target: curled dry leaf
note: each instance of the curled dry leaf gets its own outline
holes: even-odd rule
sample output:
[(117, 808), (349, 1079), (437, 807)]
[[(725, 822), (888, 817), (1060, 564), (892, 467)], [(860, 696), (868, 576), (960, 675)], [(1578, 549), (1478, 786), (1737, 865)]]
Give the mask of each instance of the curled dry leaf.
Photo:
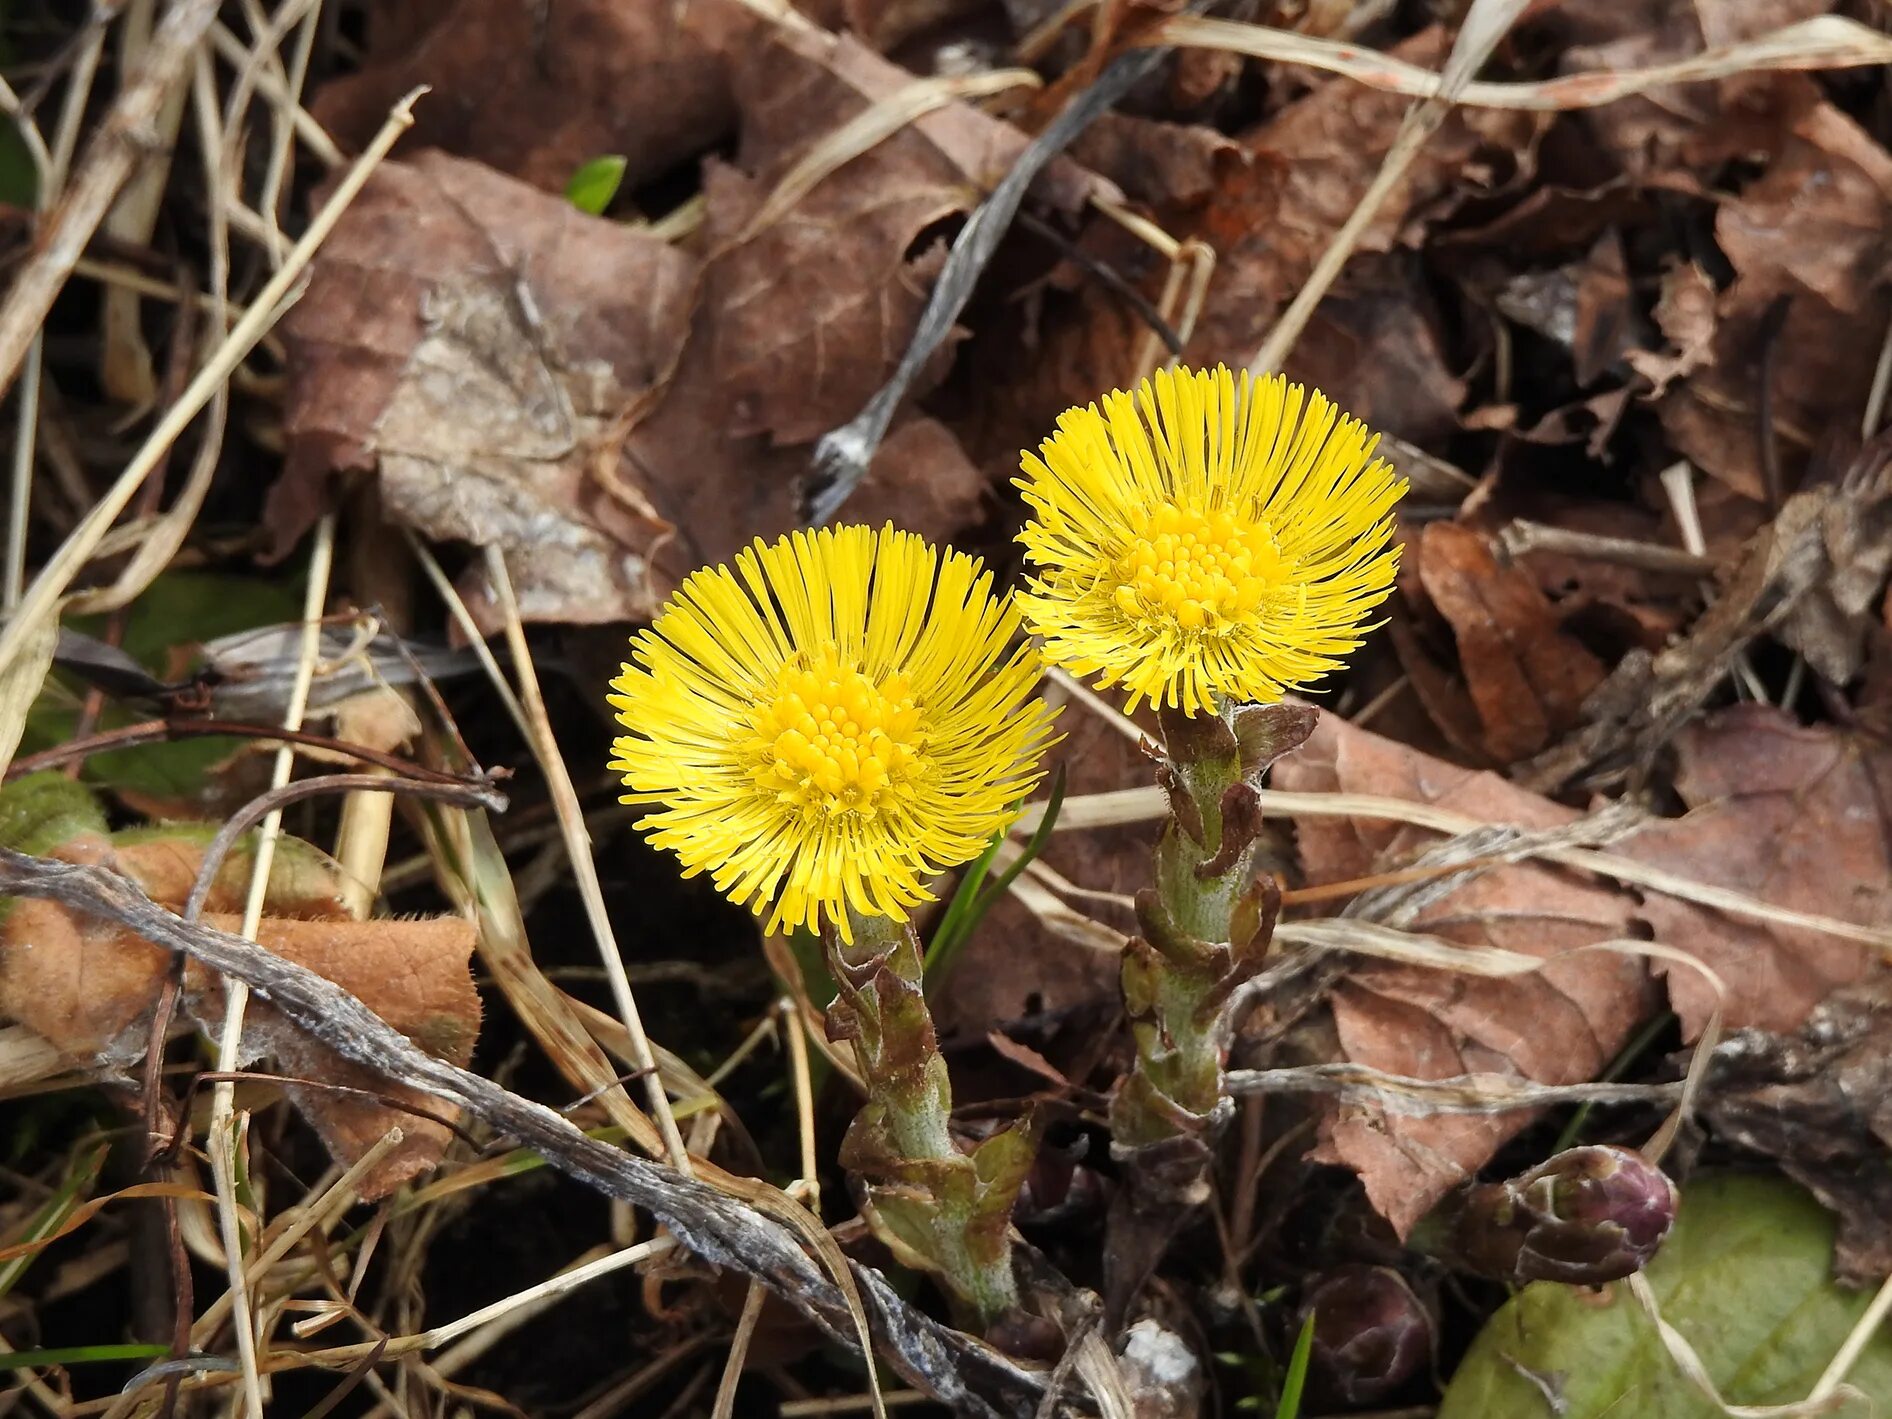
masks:
[[(279, 844), (259, 944), (337, 983), (428, 1052), (463, 1066), (471, 1057), (480, 1019), (480, 1001), (467, 971), (475, 930), (462, 918), (361, 920), (350, 917), (340, 897), (339, 867), (309, 845), (284, 837)], [(149, 1043), (153, 1011), (171, 967), (171, 954), (106, 921), (79, 916), (46, 899), (0, 900), (0, 1012), (36, 1032), (75, 1066), (122, 1074), (143, 1058)], [(246, 1011), (242, 1063), (272, 1056), (281, 1072), (310, 1082), (287, 1090), (337, 1159), (352, 1163), (397, 1125), (405, 1139), (364, 1178), (359, 1193), (372, 1200), (435, 1166), (451, 1138), (438, 1099), (366, 1073), (282, 1022), (265, 1000), (253, 1000)], [(136, 829), (109, 835), (77, 801), (54, 803), (61, 816), (32, 831), (36, 852), (121, 871), (160, 903), (180, 908), (202, 863), (208, 830)], [(237, 932), (251, 864), (246, 850), (229, 857), (207, 900), (206, 924)], [(189, 1018), (214, 1035), (224, 1015), (221, 979), (191, 962), (184, 972), (180, 1001)], [(6, 791), (15, 802), (40, 785), (25, 779)], [(9, 813), (9, 837), (21, 823)], [(54, 800), (69, 793), (55, 784)]]
[(1632, 348), (1625, 357), (1632, 368), (1651, 382), (1650, 398), (1661, 396), (1672, 382), (1707, 366), (1714, 359), (1713, 342), (1717, 327), (1716, 292), (1712, 282), (1699, 265), (1691, 261), (1672, 266), (1663, 274), (1659, 296), (1651, 314), (1670, 347), (1666, 352)]
[(1763, 175), (1717, 205), (1716, 234), (1737, 275), (1721, 295), (1702, 367), (1671, 389), (1657, 410), (1676, 449), (1743, 496), (1761, 500), (1766, 490), (1758, 401), (1763, 363), (1770, 378), (1771, 431), (1788, 491), (1810, 454), (1835, 434), (1858, 430), (1874, 363), (1859, 352), (1879, 347), (1891, 307), (1886, 280), (1892, 273), (1892, 158), (1861, 127), (1822, 99), (1810, 81), (1800, 80), (1780, 86), (1780, 114), (1768, 131), (1774, 148)]
[(1679, 640), (1653, 654), (1638, 649), (1625, 656), (1583, 705), (1584, 724), (1521, 770), (1520, 779), (1534, 788), (1555, 789), (1591, 774), (1645, 773), (1655, 756), (1726, 677), (1737, 653), (1758, 635), (1773, 634), (1805, 657), (1811, 666), (1835, 685), (1844, 685), (1860, 670), (1892, 560), (1892, 472), (1882, 440), (1863, 451), (1841, 482), (1795, 494), (1745, 546), (1727, 573), (1717, 598)]
[(762, 21), (737, 0), (564, 0), (541, 6), (507, 0), (430, 0), (426, 3), (372, 6), (363, 68), (322, 86), (312, 106), (319, 121), (343, 143), (359, 148), (371, 138), (397, 100), (421, 83), (435, 90), (417, 107), (407, 149), (436, 148), (478, 161), (547, 191), (560, 193), (580, 164), (605, 153), (626, 159), (625, 181), (636, 185), (713, 146), (729, 132), (736, 117), (727, 57)]
[(1539, 751), (1580, 722), (1583, 701), (1608, 672), (1583, 644), (1562, 630), (1557, 612), (1532, 575), (1520, 567), (1499, 565), (1483, 535), (1455, 523), (1428, 523), (1420, 538), (1417, 576), (1432, 604), (1451, 627), (1487, 752), (1500, 764), (1509, 764)]
[(1870, 1286), (1892, 1273), (1892, 1170), (1883, 1165), (1892, 1145), (1892, 975), (1883, 975), (1836, 993), (1814, 1011), (1798, 1033), (1776, 1034), (1754, 1028), (1734, 1034), (1717, 1049), (1702, 1094), (1702, 1117), (1718, 1136), (1773, 1159), (1839, 1217), (1833, 1268), (1843, 1282)]

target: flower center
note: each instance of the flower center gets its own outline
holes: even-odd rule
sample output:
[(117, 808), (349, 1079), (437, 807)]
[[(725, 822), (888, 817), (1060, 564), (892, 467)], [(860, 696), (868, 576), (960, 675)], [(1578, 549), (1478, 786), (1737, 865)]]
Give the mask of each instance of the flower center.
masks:
[(807, 813), (874, 815), (888, 807), (919, 769), (925, 737), (921, 713), (906, 679), (896, 675), (878, 683), (845, 663), (831, 649), (819, 652), (809, 664), (785, 669), (772, 699), (754, 715), (749, 743), (755, 785)]
[(1167, 504), (1155, 510), (1142, 534), (1135, 537), (1115, 561), (1116, 604), (1137, 620), (1165, 620), (1184, 632), (1219, 632), (1256, 614), (1283, 580), (1282, 555), (1270, 528), (1219, 509), (1204, 513)]

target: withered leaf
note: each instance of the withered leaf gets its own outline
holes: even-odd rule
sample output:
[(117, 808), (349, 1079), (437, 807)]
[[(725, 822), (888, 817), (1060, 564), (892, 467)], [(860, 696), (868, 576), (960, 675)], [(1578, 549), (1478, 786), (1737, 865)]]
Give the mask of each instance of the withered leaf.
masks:
[(1501, 567), (1481, 534), (1454, 523), (1428, 523), (1421, 536), (1417, 562), (1419, 579), (1431, 601), (1453, 630), (1464, 675), (1489, 754), (1500, 763), (1511, 763), (1539, 751), (1578, 722), (1585, 699), (1606, 674), (1605, 668), (1580, 641), (1562, 631), (1556, 610), (1528, 572), (1516, 566)]
[(1645, 772), (1656, 754), (1726, 676), (1736, 654), (1758, 634), (1778, 634), (1835, 685), (1849, 681), (1864, 661), (1867, 632), (1892, 559), (1885, 531), (1892, 514), (1892, 475), (1882, 443), (1866, 448), (1841, 482), (1798, 493), (1750, 540), (1726, 574), (1717, 599), (1680, 640), (1654, 654), (1632, 650), (1584, 703), (1582, 726), (1529, 764), (1519, 777), (1533, 787), (1553, 789), (1600, 770)]
[[(1257, 170), (1255, 192), (1230, 187), (1211, 202), (1196, 234), (1215, 244), (1219, 260), (1204, 313), (1188, 352), (1189, 363), (1213, 363), (1217, 358), (1245, 364), (1276, 314), (1291, 299), (1380, 168), (1410, 101), (1341, 79), (1329, 80), (1239, 138), (1245, 148), (1280, 160), (1280, 174)], [(1502, 173), (1479, 159), (1486, 152), (1502, 154), (1504, 167), (1527, 164), (1531, 140), (1541, 121), (1533, 115), (1486, 109), (1455, 110), (1381, 205), (1356, 245), (1359, 253), (1388, 253), (1464, 190), (1495, 186)], [(1444, 30), (1435, 26), (1393, 47), (1391, 54), (1414, 64), (1437, 67), (1449, 46)], [(1417, 442), (1424, 436), (1395, 426), (1391, 431)]]
[[(1802, 728), (1766, 707), (1740, 707), (1687, 732), (1678, 787), (1693, 810), (1610, 844), (1610, 850), (1701, 883), (1727, 886), (1772, 904), (1880, 926), (1892, 923), (1892, 833), (1884, 815), (1892, 780), (1892, 750), (1828, 728)], [(1702, 1028), (1715, 1001), (1700, 972), (1614, 953), (1586, 952), (1556, 960), (1534, 975), (1496, 980), (1369, 961), (1352, 964), (1331, 1000), (1342, 1055), (1350, 1061), (1420, 1078), (1489, 1071), (1550, 1083), (1590, 1080), (1656, 1004), (1652, 983), (1660, 977), (1690, 1039)], [(1706, 964), (1726, 983), (1724, 1023), (1791, 1032), (1833, 991), (1867, 977), (1875, 958), (1858, 943), (1724, 914), (1651, 890), (1636, 891), (1529, 860), (1488, 870), (1422, 907), (1410, 926), (1466, 945), (1494, 946), (1546, 958), (1606, 939), (1645, 934)], [(1327, 715), (1307, 747), (1276, 766), (1275, 783), (1286, 790), (1372, 793), (1445, 806), (1481, 822), (1543, 829), (1571, 822), (1575, 813), (1492, 775), (1460, 769)], [(1527, 1121), (1525, 1115), (1401, 1117), (1351, 1105), (1324, 1121), (1320, 1156), (1359, 1171), (1375, 1206), (1403, 1232)], [(1302, 865), (1310, 882), (1342, 881), (1408, 865), (1438, 835), (1385, 821), (1307, 815), (1295, 823)]]
[[(795, 31), (753, 48), (738, 69), (743, 114), (738, 166), (712, 165), (706, 182), (705, 291), (697, 338), (707, 341), (734, 434), (768, 433), (776, 443), (806, 443), (856, 415), (903, 354), (945, 252), (942, 244), (920, 242), (923, 232), (969, 213), (985, 190), (1009, 168), (1026, 141), (1015, 129), (962, 102), (923, 115), (830, 173), (784, 211), (771, 204), (776, 186), (796, 163), (849, 119), (913, 82), (913, 76), (850, 38), (810, 35)], [(1052, 164), (1033, 191), (1038, 200), (1073, 211), (1101, 185), (1069, 161)], [(914, 392), (921, 395), (945, 371), (943, 358)]]
[(1625, 355), (1631, 367), (1651, 382), (1650, 398), (1660, 396), (1673, 381), (1696, 371), (1713, 361), (1713, 340), (1717, 327), (1717, 301), (1715, 288), (1699, 264), (1685, 261), (1669, 268), (1662, 276), (1660, 294), (1651, 314), (1672, 349), (1668, 351), (1631, 350)]
[(671, 531), (643, 492), (618, 473), (615, 422), (674, 363), (686, 329), (696, 267), (692, 259), (661, 240), (575, 211), (570, 204), (468, 162), (426, 152), (411, 162), (382, 165), (315, 261), (310, 290), (281, 326), (290, 354), (289, 463), (268, 505), (279, 548), (307, 527), (331, 469), (377, 468), (388, 515), (432, 537), (500, 547), (527, 618), (584, 622), (646, 618), (656, 607), (649, 557)]
[[(427, 1051), (463, 1066), (470, 1058), (479, 1027), (480, 1003), (467, 969), (476, 934), (470, 923), (457, 917), (368, 921), (349, 918), (340, 907), (337, 866), (306, 845), (286, 839), (289, 874), (273, 873), (270, 912), (259, 925), (259, 944), (337, 983)], [(50, 900), (22, 899), (7, 904), (0, 922), (0, 1011), (44, 1037), (77, 1066), (126, 1071), (146, 1053), (154, 1007), (170, 969), (171, 955), (113, 923), (74, 914)], [(288, 1092), (338, 1160), (352, 1163), (397, 1125), (406, 1136), (363, 1178), (359, 1195), (372, 1200), (436, 1165), (452, 1135), (440, 1118), (446, 1106), (427, 1094), (367, 1073), (282, 1022), (266, 1001), (253, 1000), (244, 1017), (243, 1064), (271, 1055), (282, 1071), (310, 1082)], [(202, 861), (203, 838), (141, 829), (117, 841), (91, 832), (72, 837), (52, 855), (124, 871), (157, 900), (179, 907)], [(223, 1017), (221, 979), (193, 961), (185, 969), (180, 1000), (189, 1018), (214, 1035)], [(243, 882), (233, 861), (220, 876), (203, 921), (224, 931), (239, 930)], [(385, 1096), (407, 1107), (337, 1092), (324, 1084)]]
[[(1617, 849), (1696, 880), (1737, 889), (1774, 904), (1869, 925), (1892, 925), (1892, 825), (1885, 816), (1892, 801), (1892, 750), (1873, 737), (1851, 735), (1826, 726), (1802, 726), (1772, 707), (1750, 704), (1731, 707), (1687, 728), (1675, 741), (1679, 764), (1674, 785), (1690, 810), (1684, 817), (1651, 825)], [(1874, 965), (1868, 948), (1820, 933), (1725, 915), (1650, 892), (1640, 912), (1662, 942), (1690, 953), (1714, 970), (1727, 986), (1729, 1024), (1791, 1032), (1835, 989), (1861, 979)], [(1699, 1031), (1716, 1003), (1712, 987), (1695, 971), (1666, 967), (1670, 998), (1691, 1036)]]
[(550, 192), (561, 192), (579, 165), (604, 153), (624, 156), (627, 182), (637, 184), (714, 145), (732, 128), (735, 112), (727, 59), (763, 21), (737, 0), (564, 0), (538, 7), (509, 0), (432, 0), (423, 4), (372, 6), (365, 65), (321, 87), (312, 105), (318, 120), (345, 144), (360, 147), (370, 139), (397, 100), (421, 83), (435, 90), (415, 110), (416, 125), (404, 142), (410, 150), (428, 146), (470, 158)]
[[(781, 180), (838, 126), (912, 82), (913, 76), (849, 38), (782, 32), (747, 56), (742, 67), (742, 141), (734, 163), (707, 164), (701, 288), (685, 346), (662, 391), (631, 418), (625, 454), (634, 478), (678, 533), (660, 561), (666, 581), (725, 556), (756, 535), (771, 536), (796, 524), (795, 484), (807, 469), (806, 443), (853, 416), (894, 370), (923, 308), (945, 247), (928, 234), (970, 212), (988, 183), (1003, 174), (1026, 140), (1016, 130), (961, 102), (934, 110), (836, 167), (790, 201), (778, 196)], [(983, 494), (983, 482), (944, 425), (931, 423), (904, 436), (898, 423), (849, 507), (851, 518), (890, 517), (909, 529), (943, 541), (963, 528)], [(1108, 186), (1067, 160), (1048, 167), (1033, 195), (1051, 208), (1073, 208)], [(936, 386), (951, 358), (947, 350), (917, 379), (916, 397)]]
[[(1551, 962), (1540, 973), (1494, 980), (1371, 961), (1353, 965), (1331, 1000), (1344, 1057), (1393, 1073), (1432, 1078), (1475, 1072), (1510, 1073), (1548, 1084), (1592, 1080), (1654, 1005), (1648, 970), (1640, 959), (1590, 952)], [(1546, 958), (1607, 938), (1628, 935), (1635, 902), (1624, 892), (1551, 866), (1526, 861), (1480, 874), (1419, 914), (1412, 927), (1465, 945), (1498, 947)], [(1358, 1171), (1374, 1206), (1403, 1233), (1528, 1121), (1528, 1115), (1397, 1117), (1350, 1105), (1325, 1119), (1318, 1156)], [(1537, 828), (1562, 826), (1579, 815), (1486, 773), (1455, 767), (1325, 715), (1308, 745), (1275, 766), (1274, 785), (1298, 792), (1369, 792), (1440, 805), (1483, 821)], [(1385, 821), (1310, 816), (1296, 820), (1300, 857), (1307, 880), (1316, 883), (1359, 877), (1406, 864), (1437, 835)]]
[(1677, 450), (1746, 497), (1760, 499), (1765, 491), (1757, 386), (1769, 346), (1771, 431), (1788, 490), (1808, 456), (1837, 430), (1856, 430), (1871, 377), (1871, 362), (1856, 355), (1882, 338), (1888, 309), (1887, 279), (1892, 273), (1892, 158), (1856, 124), (1823, 99), (1809, 81), (1784, 84), (1768, 131), (1774, 150), (1762, 175), (1717, 205), (1716, 236), (1738, 275), (1719, 300), (1704, 367), (1670, 390), (1657, 409)]

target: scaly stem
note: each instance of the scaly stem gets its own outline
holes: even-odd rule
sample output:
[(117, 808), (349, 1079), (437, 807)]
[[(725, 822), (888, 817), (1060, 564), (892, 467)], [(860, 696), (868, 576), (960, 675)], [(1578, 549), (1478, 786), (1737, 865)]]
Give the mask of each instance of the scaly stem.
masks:
[(1159, 776), (1172, 811), (1155, 851), (1154, 886), (1137, 895), (1142, 937), (1127, 942), (1120, 976), (1136, 1049), (1135, 1064), (1111, 1098), (1112, 1151), (1124, 1181), (1112, 1205), (1106, 1265), (1106, 1315), (1120, 1325), (1133, 1299), (1171, 1241), (1207, 1196), (1211, 1146), (1231, 1111), (1223, 1086), (1227, 1002), (1233, 990), (1258, 969), (1267, 950), (1281, 895), (1272, 878), (1255, 876), (1259, 815), (1257, 787), (1272, 761), (1305, 740), (1315, 720), (1311, 709), (1274, 704), (1191, 718), (1173, 710), (1160, 712), (1166, 759)]
[(949, 1289), (988, 1326), (1018, 1306), (1008, 1227), (1013, 1201), (1035, 1154), (1035, 1137), (1027, 1124), (988, 1137), (972, 1156), (961, 1151), (950, 1134), (951, 1085), (922, 989), (923, 954), (911, 927), (881, 918), (850, 915), (851, 943), (830, 926), (822, 934), (828, 963), (841, 992), (830, 1014), (831, 1029), (853, 1041), (869, 1099), (842, 1143), (841, 1161), (868, 1182), (865, 1212), (876, 1232), (904, 1263), (936, 1272)]
[(1231, 723), (1221, 716), (1188, 717), (1175, 710), (1160, 714), (1167, 758), (1162, 777), (1173, 807), (1155, 852), (1155, 890), (1138, 898), (1144, 938), (1126, 952), (1121, 976), (1137, 1048), (1135, 1071), (1118, 1094), (1112, 1117), (1115, 1142), (1130, 1147), (1209, 1129), (1223, 1097), (1221, 1007), (1238, 976), (1252, 969), (1250, 942), (1261, 921), (1252, 888), (1256, 847), (1252, 786), (1245, 775), (1241, 745)]

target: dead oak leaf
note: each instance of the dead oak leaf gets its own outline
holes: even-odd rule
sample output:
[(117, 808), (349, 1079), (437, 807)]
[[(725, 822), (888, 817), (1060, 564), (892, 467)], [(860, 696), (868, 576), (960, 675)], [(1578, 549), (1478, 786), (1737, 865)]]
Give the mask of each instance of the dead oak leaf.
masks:
[[(962, 101), (938, 107), (851, 157), (784, 206), (777, 185), (842, 125), (914, 84), (914, 76), (849, 38), (790, 31), (752, 49), (738, 69), (743, 134), (736, 165), (711, 164), (706, 172), (703, 298), (695, 337), (708, 342), (717, 385), (728, 402), (727, 424), (736, 436), (766, 432), (775, 444), (806, 444), (855, 415), (891, 373), (911, 338), (946, 250), (923, 235), (966, 216), (1016, 159), (1027, 141), (1017, 130)], [(1067, 159), (1051, 165), (1032, 190), (1037, 201), (1068, 213), (1108, 187)], [(922, 396), (945, 372), (951, 353), (942, 350), (912, 392)]]
[(322, 86), (312, 104), (318, 120), (344, 144), (360, 148), (379, 130), (392, 104), (421, 83), (434, 90), (417, 107), (406, 149), (435, 148), (478, 161), (549, 192), (561, 192), (580, 164), (607, 153), (626, 159), (626, 181), (635, 185), (720, 142), (736, 117), (728, 59), (764, 22), (737, 0), (561, 0), (540, 6), (509, 0), (436, 0), (432, 3), (371, 6), (364, 67)]
[[(1675, 740), (1679, 763), (1675, 786), (1690, 812), (1641, 831), (1616, 849), (1698, 881), (1734, 888), (1776, 905), (1878, 927), (1892, 924), (1892, 752), (1876, 738), (1799, 724), (1768, 705), (1733, 706), (1689, 727)], [(1791, 1032), (1836, 988), (1861, 980), (1874, 966), (1868, 948), (1825, 934), (1716, 912), (1651, 892), (1639, 912), (1663, 943), (1690, 953), (1717, 973), (1726, 987), (1728, 1024)], [(1717, 992), (1697, 971), (1658, 965), (1668, 976), (1668, 992), (1690, 1038), (1699, 1033), (1716, 1004)]]
[[(312, 520), (331, 470), (376, 469), (387, 513), (428, 536), (501, 548), (527, 619), (585, 622), (647, 618), (657, 603), (649, 556), (671, 533), (642, 490), (617, 474), (618, 418), (671, 367), (685, 334), (697, 266), (690, 257), (659, 239), (577, 212), (570, 204), (470, 163), (426, 152), (378, 170), (318, 256), (308, 292), (281, 326), (289, 350), (288, 467), (270, 496), (269, 515), (279, 549), (290, 546)], [(486, 617), (488, 598), (478, 583), (471, 588), (476, 616)]]

